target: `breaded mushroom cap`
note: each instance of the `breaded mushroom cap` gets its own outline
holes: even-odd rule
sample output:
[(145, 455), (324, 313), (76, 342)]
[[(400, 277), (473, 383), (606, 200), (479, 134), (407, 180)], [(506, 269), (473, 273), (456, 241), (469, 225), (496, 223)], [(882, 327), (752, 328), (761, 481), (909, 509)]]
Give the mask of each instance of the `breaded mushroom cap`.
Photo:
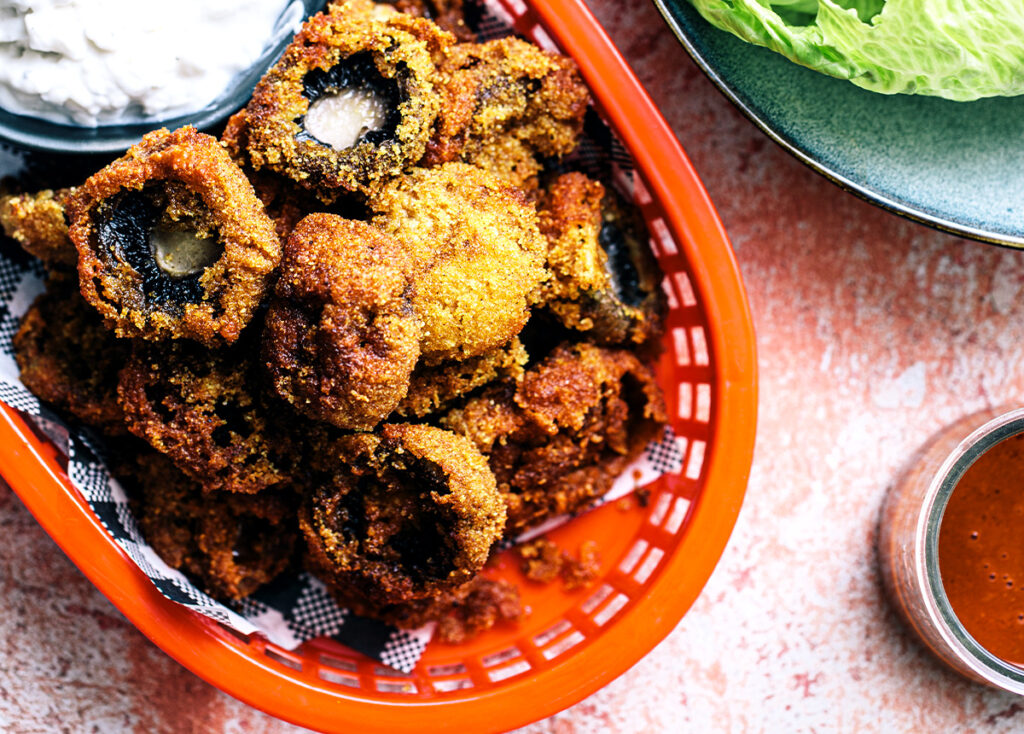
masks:
[(522, 191), (490, 173), (470, 165), (456, 162), (432, 169), (419, 169), (389, 184), (371, 204), (378, 213), (373, 223), (403, 240), (417, 265), (415, 307), (423, 323), (421, 346), (424, 359), (432, 365), (447, 359), (468, 359), (502, 346), (521, 331), (529, 316), (529, 309), (547, 275), (544, 266), (546, 243), (537, 226), (536, 212)]

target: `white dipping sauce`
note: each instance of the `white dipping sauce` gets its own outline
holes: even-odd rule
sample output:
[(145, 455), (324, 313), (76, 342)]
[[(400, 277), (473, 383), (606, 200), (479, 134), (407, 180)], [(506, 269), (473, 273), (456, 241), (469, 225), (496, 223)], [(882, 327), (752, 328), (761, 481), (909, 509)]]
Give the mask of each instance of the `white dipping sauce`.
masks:
[[(43, 118), (57, 122), (92, 126), (109, 123), (143, 122), (198, 111), (227, 89), (233, 77), (255, 63), (270, 40), (288, 0), (51, 0), (0, 0), (0, 107), (14, 113)], [(301, 7), (289, 8), (288, 33), (295, 31), (301, 19)]]

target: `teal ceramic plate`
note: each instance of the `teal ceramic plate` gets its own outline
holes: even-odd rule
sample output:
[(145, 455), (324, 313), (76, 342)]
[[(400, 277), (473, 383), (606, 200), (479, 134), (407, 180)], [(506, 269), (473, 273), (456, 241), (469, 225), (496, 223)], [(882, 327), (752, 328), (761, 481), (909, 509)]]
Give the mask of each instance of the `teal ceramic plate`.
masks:
[(708, 24), (686, 0), (654, 0), (680, 41), (716, 85), (756, 124), (795, 156), (842, 187), (892, 211), (952, 233), (997, 244), (1024, 247), (1024, 97), (986, 99), (964, 104), (926, 97), (879, 95), (799, 66), (767, 49), (756, 47)]

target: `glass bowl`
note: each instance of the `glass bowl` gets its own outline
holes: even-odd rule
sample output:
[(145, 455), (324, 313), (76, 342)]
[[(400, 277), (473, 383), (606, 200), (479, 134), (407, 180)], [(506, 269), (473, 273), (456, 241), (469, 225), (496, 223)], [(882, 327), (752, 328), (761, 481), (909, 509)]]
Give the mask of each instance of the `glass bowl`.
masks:
[(234, 77), (230, 85), (221, 95), (199, 110), (170, 118), (127, 124), (109, 124), (92, 127), (68, 124), (60, 124), (39, 118), (14, 114), (0, 108), (0, 141), (25, 149), (55, 153), (84, 154), (105, 154), (120, 153), (139, 141), (145, 133), (160, 127), (174, 129), (186, 125), (191, 125), (201, 130), (210, 128), (224, 121), (246, 103), (259, 79), (276, 61), (291, 40), (298, 22), (322, 8), (326, 0), (291, 0), (282, 11), (275, 26), (274, 32), (261, 55), (249, 69)]

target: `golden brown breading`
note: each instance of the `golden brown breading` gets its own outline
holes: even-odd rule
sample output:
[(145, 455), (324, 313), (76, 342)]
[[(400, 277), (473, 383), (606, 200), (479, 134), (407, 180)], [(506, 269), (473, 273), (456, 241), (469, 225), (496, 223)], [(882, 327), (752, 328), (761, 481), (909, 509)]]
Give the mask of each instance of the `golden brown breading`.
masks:
[(420, 324), (413, 310), (412, 262), (401, 243), (368, 224), (327, 214), (310, 214), (297, 225), (287, 243), (276, 295), (267, 315), (263, 339), (264, 363), (277, 394), (305, 415), (345, 429), (370, 430), (395, 409), (408, 390), (411, 373), (419, 357)]
[(565, 558), (560, 574), (565, 588), (570, 591), (590, 585), (596, 580), (600, 571), (600, 556), (597, 543), (589, 539), (580, 545), (578, 558), (574, 559), (566, 553)]
[(83, 295), (121, 336), (157, 339), (187, 337), (211, 346), (234, 341), (251, 318), (280, 259), (281, 246), (273, 225), (245, 176), (215, 139), (187, 127), (172, 132), (162, 129), (148, 134), (125, 155), (89, 178), (69, 199), (70, 235), (78, 250), (80, 283)]
[(408, 393), (396, 410), (397, 414), (404, 417), (410, 416), (421, 418), (447, 408), (452, 402), (476, 389), (499, 379), (521, 380), (529, 357), (519, 338), (514, 338), (510, 343), (482, 355), (459, 362), (446, 362), (432, 367), (421, 365), (411, 375)]
[[(407, 628), (437, 622), (435, 641), (454, 644), (524, 613), (517, 586), (480, 573), (498, 542), (557, 514), (577, 512), (605, 492), (662, 426), (666, 409), (652, 373), (631, 353), (593, 345), (654, 343), (664, 303), (641, 221), (601, 185), (575, 173), (541, 189), (544, 166), (575, 148), (590, 97), (573, 61), (515, 38), (461, 43), (426, 17), (413, 17), (371, 0), (343, 0), (307, 22), (245, 108), (230, 118), (219, 142), (190, 128), (156, 131), (76, 190), (0, 199), (0, 224), (51, 268), (51, 291), (31, 309), (15, 341), (27, 386), (66, 410), (114, 435), (115, 474), (128, 488), (143, 532), (155, 551), (217, 598), (238, 600), (301, 560), (351, 612)], [(523, 548), (527, 577), (560, 578), (568, 590), (591, 582), (601, 568), (593, 542), (581, 545), (579, 561), (540, 540)], [(467, 40), (462, 0), (397, 0), (400, 7), (437, 20)], [(61, 269), (77, 264), (82, 293)], [(424, 418), (431, 426), (396, 422)]]
[[(436, 69), (433, 57), (454, 40), (427, 20), (397, 15), (381, 18), (344, 3), (333, 6), (307, 21), (279, 60), (258, 85), (243, 117), (236, 121), (246, 125), (245, 144), (255, 169), (270, 168), (316, 192), (325, 201), (332, 201), (341, 190), (372, 194), (384, 180), (399, 174), (422, 156), (440, 105), (440, 97), (434, 88)], [(321, 102), (344, 107), (344, 115), (325, 114), (325, 121), (341, 125), (338, 130), (328, 133), (330, 125), (312, 131), (306, 121), (313, 108)], [(365, 114), (374, 109), (381, 114)]]
[(667, 418), (663, 398), (651, 371), (630, 352), (606, 349), (587, 344), (557, 347), (544, 361), (528, 370), (519, 387), (501, 384), (468, 401), (463, 408), (451, 411), (441, 422), (446, 427), (471, 438), (488, 460), (508, 508), (507, 533), (510, 537), (552, 516), (578, 511), (608, 490), (619, 474), (658, 435)]
[(437, 124), (422, 165), (435, 165), (446, 161), (470, 159), (481, 145), (506, 137), (520, 140), (538, 155), (550, 157), (561, 156), (575, 149), (590, 96), (575, 64), (570, 58), (543, 50), (521, 39), (508, 37), (481, 43), (461, 43), (450, 48), (441, 67), (443, 82), (441, 89), (444, 98)]
[(524, 614), (518, 587), (507, 581), (490, 579), (483, 576), (478, 576), (454, 590), (440, 594), (436, 598), (415, 600), (396, 604), (368, 605), (364, 601), (347, 598), (336, 589), (332, 590), (339, 603), (357, 615), (377, 619), (403, 629), (414, 629), (430, 622), (438, 623), (432, 640), (447, 644), (459, 644), (500, 623), (518, 621)]
[(533, 202), (538, 194), (539, 176), (543, 168), (529, 147), (517, 138), (509, 137), (502, 137), (496, 139), (485, 141), (463, 156), (464, 161), (488, 171), (523, 191)]
[(479, 572), (504, 528), (505, 509), (485, 459), (466, 438), (428, 425), (385, 424), (377, 434), (358, 434), (340, 438), (320, 456), (317, 467), (323, 474), (312, 476), (309, 500), (299, 520), (308, 545), (307, 564), (330, 586), (351, 603), (372, 607), (440, 596), (467, 583)]
[(129, 430), (166, 455), (207, 489), (254, 493), (288, 481), (294, 460), (289, 415), (261, 392), (254, 335), (247, 334), (237, 345), (211, 351), (189, 342), (158, 344), (136, 341), (130, 361), (120, 373), (118, 393)]
[(56, 191), (47, 189), (33, 194), (16, 194), (0, 197), (0, 225), (7, 236), (15, 240), (29, 253), (51, 267), (74, 268), (78, 260), (77, 252), (69, 237), (65, 208), (68, 197), (73, 194), (74, 189), (60, 189)]
[(642, 219), (611, 190), (579, 173), (568, 173), (559, 177), (543, 192), (538, 208), (539, 224), (548, 241), (547, 265), (553, 276), (546, 285), (545, 304), (566, 327), (585, 332), (592, 340), (605, 345), (641, 344), (656, 340), (661, 334), (666, 310), (665, 297), (660, 287), (660, 273), (647, 245), (648, 237)]
[(522, 572), (529, 580), (541, 583), (549, 583), (555, 580), (560, 574), (564, 560), (564, 553), (560, 547), (548, 539), (543, 537), (518, 545), (515, 549), (521, 560), (520, 568)]
[(62, 410), (66, 410), (84, 423), (110, 434), (124, 433), (123, 413), (117, 401), (118, 371), (127, 358), (130, 347), (128, 343), (118, 339), (104, 325), (101, 318), (83, 301), (73, 276), (54, 276), (48, 281), (46, 292), (40, 295), (23, 317), (19, 328), (13, 338), (13, 345), (22, 383), (38, 397)]
[(604, 186), (580, 173), (568, 173), (559, 177), (543, 191), (538, 207), (538, 222), (540, 230), (548, 240), (547, 265), (553, 276), (545, 285), (545, 302), (577, 302), (583, 294), (610, 287), (610, 277), (607, 271), (607, 258), (598, 241), (601, 225), (601, 203), (605, 193)]
[(542, 537), (517, 546), (516, 550), (521, 560), (521, 570), (528, 579), (540, 583), (549, 583), (561, 577), (565, 590), (571, 591), (588, 585), (595, 580), (600, 569), (600, 561), (597, 545), (594, 541), (586, 541), (581, 544), (578, 559), (574, 558), (566, 551), (550, 540)]
[(465, 596), (433, 610), (429, 618), (438, 622), (433, 639), (445, 644), (459, 644), (493, 627), (498, 623), (519, 621), (524, 614), (518, 588), (509, 582), (479, 577), (469, 584)]
[(248, 179), (269, 217), (274, 221), (276, 231), (281, 242), (286, 242), (296, 224), (310, 212), (324, 209), (323, 205), (313, 194), (290, 179), (267, 168), (257, 171), (250, 163), (247, 148), (246, 110), (244, 108), (230, 117), (220, 138), (221, 143)]
[(545, 241), (537, 228), (535, 211), (522, 192), (481, 169), (462, 163), (450, 163), (434, 169), (419, 169), (390, 183), (371, 204), (378, 213), (373, 223), (403, 240), (417, 265), (415, 307), (423, 323), (422, 354), (428, 364), (475, 357), (505, 344), (520, 331), (530, 315), (528, 309), (547, 274), (543, 267)]
[(393, 4), (396, 10), (411, 16), (427, 18), (431, 20), (442, 29), (450, 33), (459, 41), (476, 41), (476, 33), (467, 26), (463, 0), (398, 0)]
[(298, 537), (296, 515), (297, 496), (288, 491), (269, 490), (254, 496), (203, 492), (199, 485), (179, 470), (171, 460), (157, 452), (147, 451), (128, 461), (121, 461), (113, 471), (130, 495), (142, 535), (167, 564), (189, 575), (209, 594), (220, 599), (237, 599), (248, 595), (275, 578), (291, 564)]

